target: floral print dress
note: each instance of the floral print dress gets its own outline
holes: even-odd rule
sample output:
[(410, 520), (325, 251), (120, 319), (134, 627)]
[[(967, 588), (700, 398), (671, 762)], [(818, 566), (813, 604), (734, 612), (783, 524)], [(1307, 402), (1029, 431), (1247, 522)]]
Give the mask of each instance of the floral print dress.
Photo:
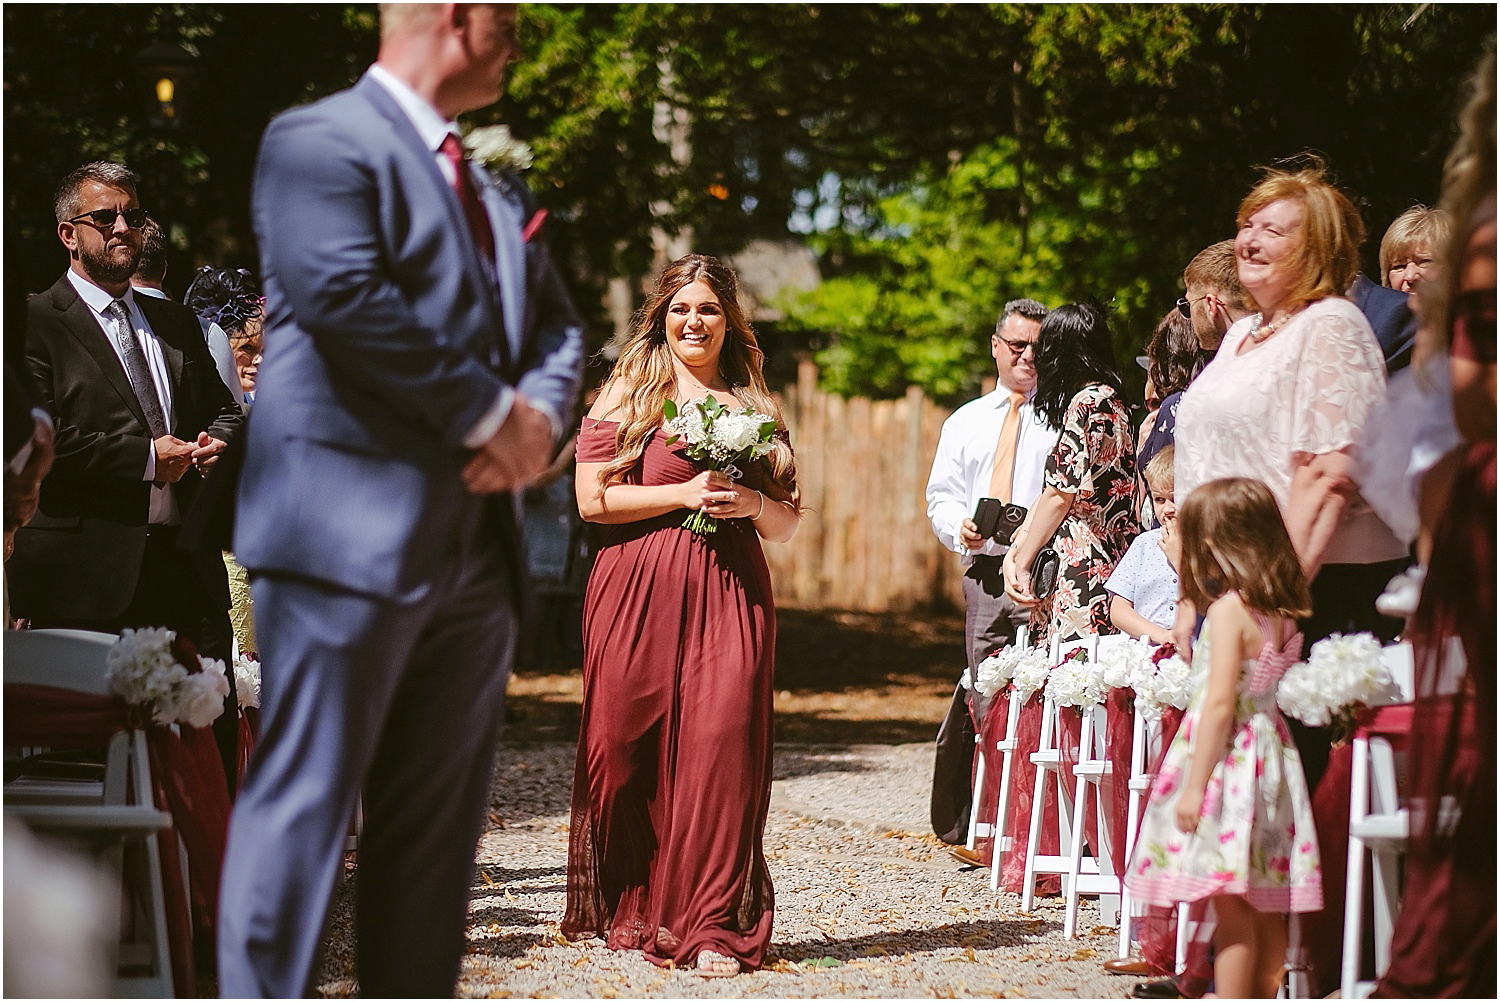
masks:
[(1106, 384), (1089, 384), (1074, 396), (1065, 414), (1059, 437), (1046, 465), (1044, 483), (1076, 498), (1050, 544), (1060, 557), (1056, 589), (1034, 609), (1031, 628), (1035, 643), (1046, 644), (1055, 632), (1064, 641), (1088, 634), (1113, 632), (1109, 617), (1109, 594), (1104, 585), (1141, 528), (1133, 509), (1135, 469), (1133, 434), (1127, 410), (1114, 388)]
[(1259, 658), (1242, 662), (1235, 713), (1226, 755), (1215, 766), (1206, 785), (1198, 828), (1192, 835), (1178, 830), (1175, 821), (1176, 805), (1190, 770), (1210, 663), (1211, 637), (1207, 624), (1194, 649), (1194, 695), (1154, 783), (1135, 848), (1124, 878), (1129, 892), (1141, 902), (1163, 906), (1200, 900), (1214, 894), (1238, 894), (1262, 912), (1317, 912), (1323, 908), (1319, 854), (1310, 800), (1298, 755), (1276, 703), (1276, 688), (1282, 674), (1300, 655), (1302, 637), (1284, 621), (1285, 640), (1275, 641), (1270, 621), (1257, 613), (1255, 618), (1267, 640)]

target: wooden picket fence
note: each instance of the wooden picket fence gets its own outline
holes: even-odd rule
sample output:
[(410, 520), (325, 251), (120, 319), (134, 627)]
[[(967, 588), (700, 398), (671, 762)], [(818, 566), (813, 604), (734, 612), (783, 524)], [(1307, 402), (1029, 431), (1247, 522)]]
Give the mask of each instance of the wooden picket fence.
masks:
[(797, 382), (781, 391), (780, 398), (796, 454), (805, 513), (798, 533), (790, 543), (765, 545), (778, 604), (794, 607), (892, 611), (944, 606), (962, 608), (961, 579), (956, 555), (942, 547), (926, 517), (925, 489), (942, 424), (949, 414), (913, 386), (902, 399), (877, 401), (861, 398), (846, 399), (818, 389), (816, 365), (805, 361), (799, 366)]

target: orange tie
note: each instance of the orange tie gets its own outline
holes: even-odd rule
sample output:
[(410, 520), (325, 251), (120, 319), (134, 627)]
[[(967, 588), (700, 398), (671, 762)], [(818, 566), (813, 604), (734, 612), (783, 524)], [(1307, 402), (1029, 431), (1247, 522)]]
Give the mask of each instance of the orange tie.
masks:
[(1025, 399), (1024, 393), (1012, 392), (1009, 401), (1009, 409), (1002, 423), (994, 461), (988, 496), (1009, 503), (1013, 478), (1015, 455), (1019, 437), (1020, 423), (1019, 409)]

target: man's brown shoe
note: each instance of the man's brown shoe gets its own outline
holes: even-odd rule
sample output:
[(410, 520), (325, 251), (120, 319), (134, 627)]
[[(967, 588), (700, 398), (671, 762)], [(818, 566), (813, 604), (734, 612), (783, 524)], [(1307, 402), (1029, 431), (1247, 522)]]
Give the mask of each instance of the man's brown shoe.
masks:
[(1115, 975), (1142, 977), (1149, 976), (1152, 972), (1148, 964), (1143, 959), (1133, 958), (1119, 958), (1106, 961), (1103, 965), (1104, 972)]
[(961, 846), (954, 846), (949, 848), (950, 855), (963, 864), (967, 866), (983, 867), (987, 865), (983, 858), (979, 853)]

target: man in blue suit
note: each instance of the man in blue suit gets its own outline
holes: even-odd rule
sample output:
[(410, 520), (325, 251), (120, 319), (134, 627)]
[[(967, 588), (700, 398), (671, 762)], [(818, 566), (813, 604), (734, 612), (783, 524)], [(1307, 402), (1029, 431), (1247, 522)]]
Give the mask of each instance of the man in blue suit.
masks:
[(224, 997), (296, 997), (310, 993), (347, 827), (361, 791), (365, 816), (357, 877), (357, 970), (362, 995), (431, 998), (453, 993), (464, 945), (468, 897), (493, 768), (493, 750), (514, 643), (522, 576), (515, 494), (546, 467), (571, 413), (582, 361), (580, 326), (531, 223), (529, 197), (515, 178), (492, 179), (463, 160), (452, 118), (497, 100), (505, 69), (518, 53), (512, 5), (383, 5), (379, 60), (353, 88), (276, 118), (263, 138), (252, 205), (267, 300), (266, 343), (238, 498), (235, 551), (250, 572), (263, 660), (262, 732), (232, 823), (220, 899), (219, 988)]

